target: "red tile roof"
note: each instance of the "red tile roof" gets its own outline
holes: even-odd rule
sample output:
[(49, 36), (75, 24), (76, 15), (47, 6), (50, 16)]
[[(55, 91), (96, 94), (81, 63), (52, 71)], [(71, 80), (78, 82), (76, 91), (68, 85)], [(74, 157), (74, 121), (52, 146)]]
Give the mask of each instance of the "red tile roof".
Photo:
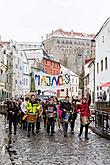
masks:
[[(61, 29), (59, 29), (55, 31), (52, 31), (52, 34), (55, 35), (59, 35), (71, 37), (76, 37), (85, 38), (89, 38), (93, 39), (95, 36), (95, 34), (90, 34), (86, 33), (76, 32), (71, 31), (71, 32), (64, 31)], [(51, 37), (51, 34), (50, 35)]]

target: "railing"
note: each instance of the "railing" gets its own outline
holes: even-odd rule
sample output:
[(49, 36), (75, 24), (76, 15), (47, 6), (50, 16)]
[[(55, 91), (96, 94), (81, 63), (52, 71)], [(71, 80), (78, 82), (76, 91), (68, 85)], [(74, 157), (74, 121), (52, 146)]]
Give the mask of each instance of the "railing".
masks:
[(110, 137), (110, 113), (108, 112), (97, 110), (96, 109), (95, 122), (95, 127), (103, 134), (109, 135)]

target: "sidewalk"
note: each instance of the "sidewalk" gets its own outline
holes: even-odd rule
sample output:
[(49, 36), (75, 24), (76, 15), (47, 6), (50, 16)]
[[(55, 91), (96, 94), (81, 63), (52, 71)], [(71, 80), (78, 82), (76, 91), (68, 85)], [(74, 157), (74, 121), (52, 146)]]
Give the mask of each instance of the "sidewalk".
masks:
[(8, 138), (8, 134), (6, 132), (6, 121), (5, 116), (0, 114), (0, 165), (11, 165), (12, 164), (10, 160), (9, 154), (6, 149), (6, 148), (8, 144), (7, 142)]

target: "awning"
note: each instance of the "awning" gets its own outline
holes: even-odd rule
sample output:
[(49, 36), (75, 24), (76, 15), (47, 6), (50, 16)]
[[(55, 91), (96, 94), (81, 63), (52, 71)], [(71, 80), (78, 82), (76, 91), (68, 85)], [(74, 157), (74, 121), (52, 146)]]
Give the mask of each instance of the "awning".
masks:
[(105, 83), (98, 86), (100, 87), (110, 87), (110, 82)]

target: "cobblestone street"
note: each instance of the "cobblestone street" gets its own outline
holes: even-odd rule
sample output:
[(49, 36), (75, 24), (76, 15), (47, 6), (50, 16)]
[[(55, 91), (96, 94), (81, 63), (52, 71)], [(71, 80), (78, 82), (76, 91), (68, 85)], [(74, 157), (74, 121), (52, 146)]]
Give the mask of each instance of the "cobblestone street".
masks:
[(19, 128), (16, 136), (12, 135), (12, 137), (10, 137), (11, 142), (9, 151), (11, 158), (12, 164), (19, 165), (110, 165), (110, 141), (99, 136), (93, 133), (89, 130), (89, 137), (90, 137), (89, 141), (85, 141), (84, 136), (83, 134), (82, 140), (78, 138), (79, 128), (79, 122), (77, 121), (75, 130), (75, 134), (73, 136), (69, 131), (67, 139), (66, 137), (64, 139), (62, 130), (58, 130), (58, 129), (55, 130), (56, 132), (54, 136), (51, 136), (47, 135), (46, 131), (42, 128), (39, 134), (35, 136), (31, 136), (31, 138), (27, 138), (27, 132), (20, 129)]

